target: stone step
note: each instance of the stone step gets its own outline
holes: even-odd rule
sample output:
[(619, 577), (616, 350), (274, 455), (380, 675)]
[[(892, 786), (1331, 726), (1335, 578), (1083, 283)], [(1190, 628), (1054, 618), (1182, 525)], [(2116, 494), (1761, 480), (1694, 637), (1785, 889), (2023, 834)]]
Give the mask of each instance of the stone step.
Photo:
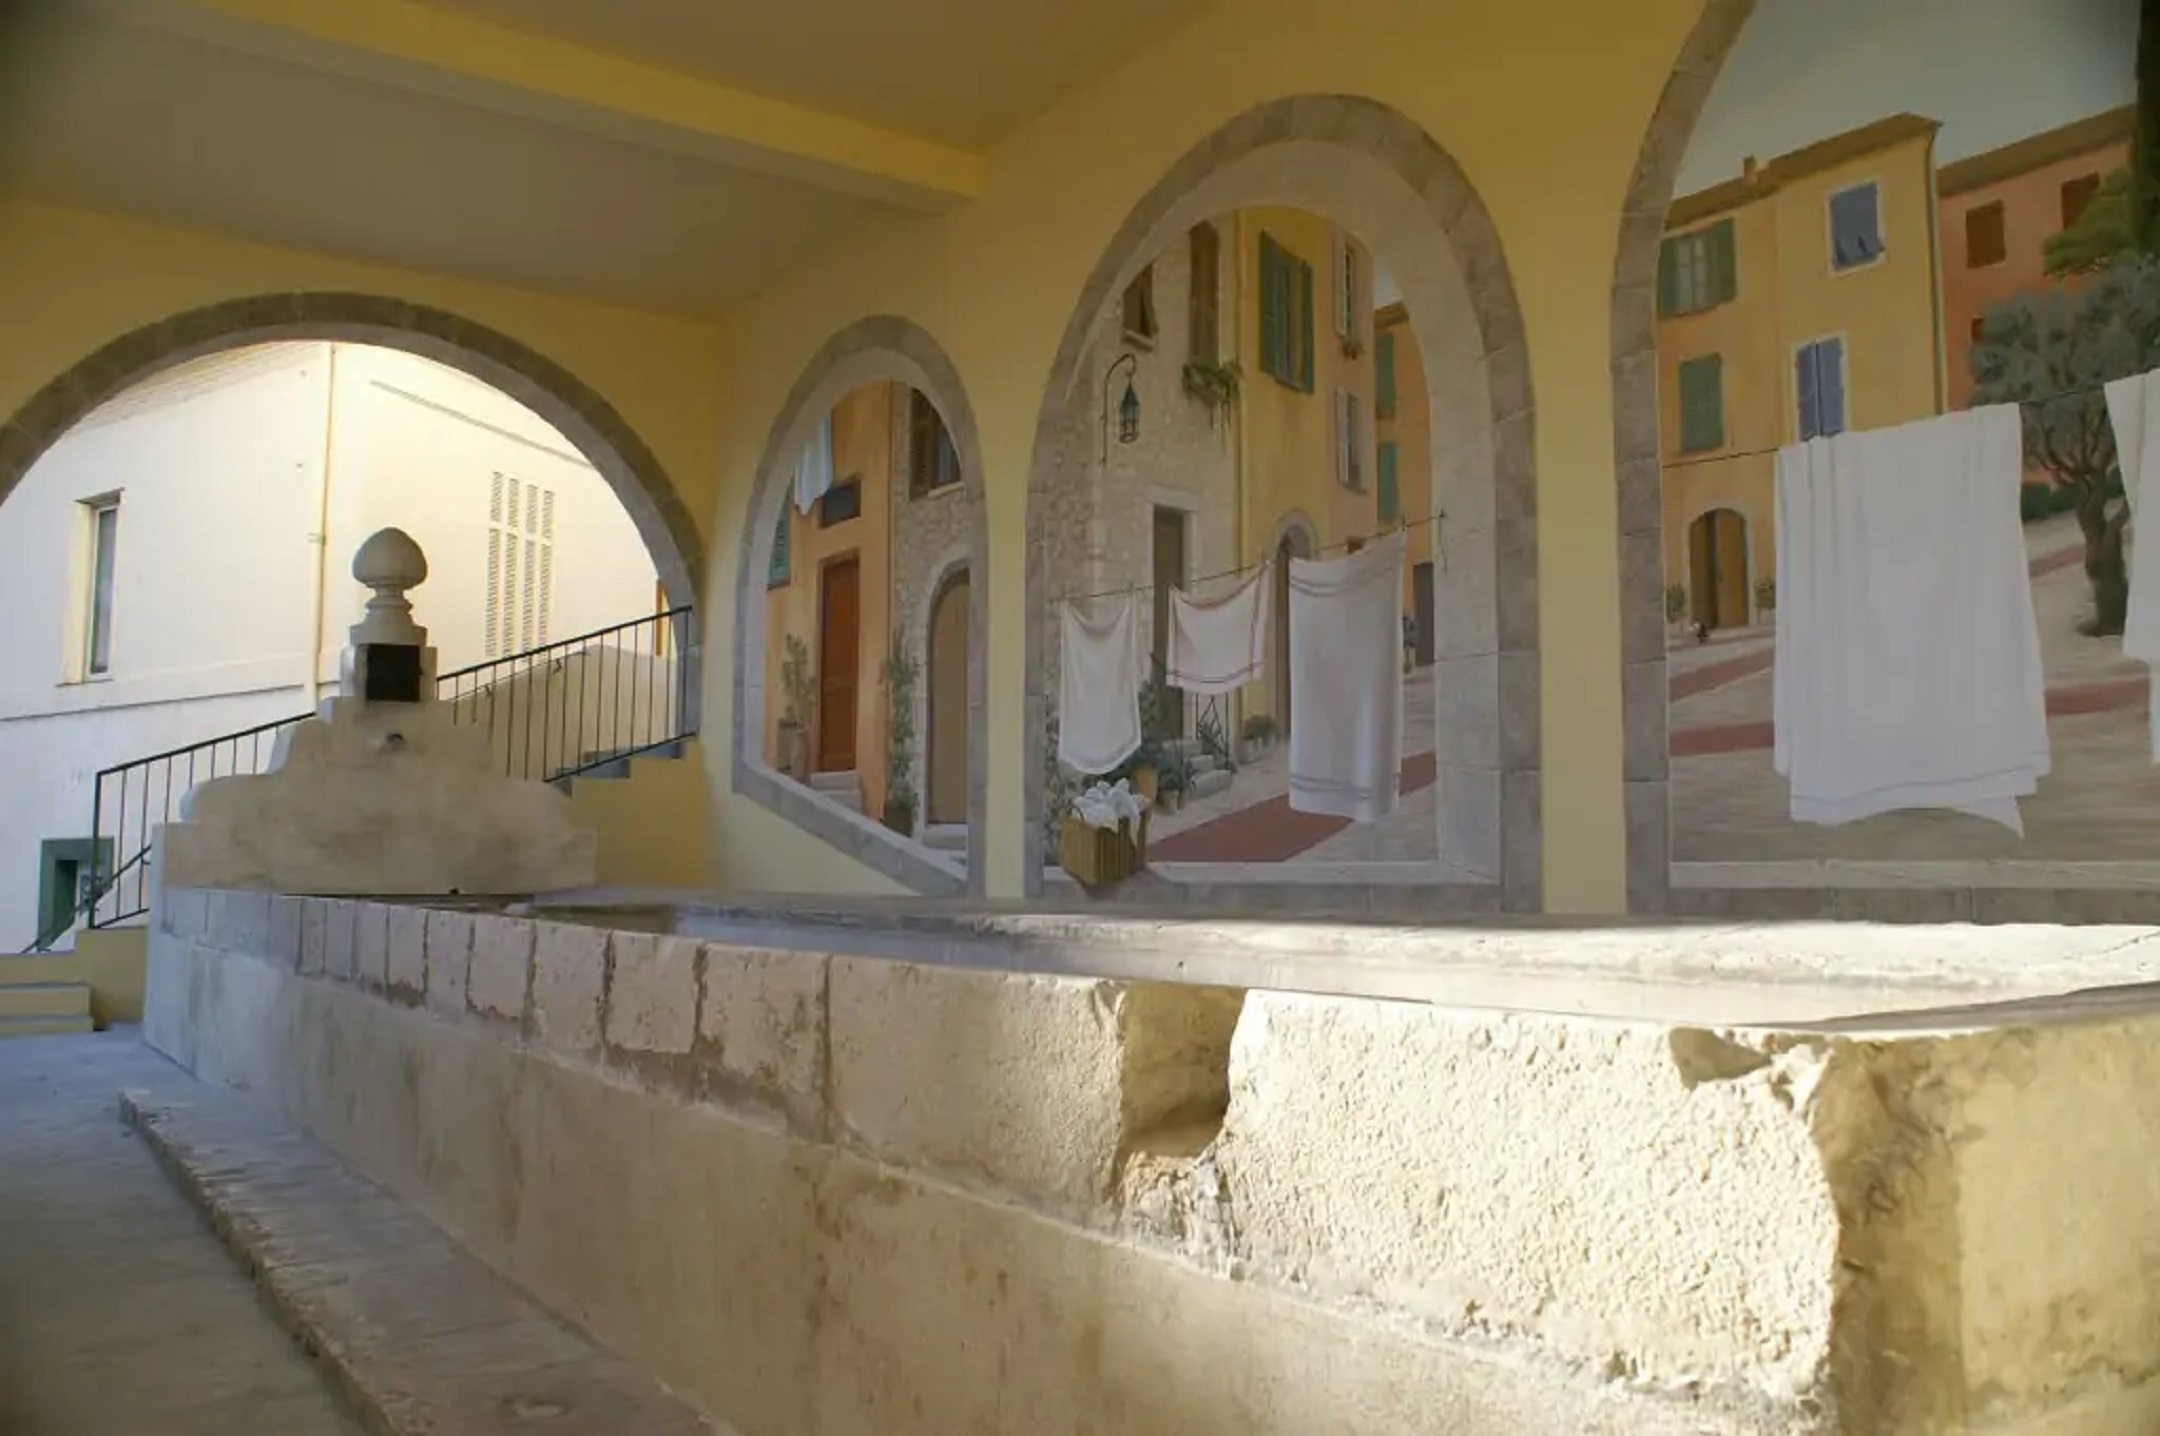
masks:
[(814, 790), (837, 804), (857, 813), (865, 812), (859, 771), (851, 770), (814, 773), (810, 784)]
[(964, 824), (938, 824), (924, 826), (919, 839), (926, 846), (937, 850), (965, 853), (969, 846), (969, 830)]
[(87, 983), (64, 981), (11, 982), (0, 986), (0, 1018), (81, 1018), (87, 1021), (91, 1014), (91, 989)]
[(629, 776), (632, 763), (640, 759), (679, 760), (684, 755), (684, 742), (678, 740), (639, 751), (602, 750), (585, 754), (580, 770), (573, 776), (580, 778), (621, 780)]
[(1217, 767), (1196, 771), (1188, 790), (1188, 798), (1202, 798), (1212, 796), (1230, 788), (1234, 782), (1234, 774), (1228, 770)]
[(94, 1031), (94, 1020), (87, 1014), (79, 1016), (18, 1016), (0, 1017), (0, 1038), (51, 1036), (80, 1034)]

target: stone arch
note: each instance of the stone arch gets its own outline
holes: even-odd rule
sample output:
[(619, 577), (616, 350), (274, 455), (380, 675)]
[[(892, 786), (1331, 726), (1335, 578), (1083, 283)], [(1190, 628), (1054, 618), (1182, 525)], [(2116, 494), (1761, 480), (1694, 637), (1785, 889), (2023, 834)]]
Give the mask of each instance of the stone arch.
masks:
[[(1512, 910), (1542, 906), (1538, 587), (1533, 398), (1524, 323), (1495, 225), (1462, 169), (1413, 121), (1383, 104), (1356, 96), (1306, 95), (1262, 103), (1200, 140), (1137, 202), (1091, 271), (1076, 302), (1049, 372), (1033, 450), (1028, 509), (1026, 710), (1031, 753), (1045, 739), (1052, 615), (1045, 513), (1069, 437), (1095, 419), (1081, 366), (1097, 317), (1167, 243), (1198, 221), (1255, 205), (1292, 206), (1329, 217), (1389, 258), (1428, 367), (1429, 403), (1450, 420), (1432, 427), (1451, 451), (1435, 464), (1445, 566), (1440, 651), (1460, 702), (1451, 704), (1452, 730), (1439, 735), (1441, 827), (1476, 888)], [(1041, 889), (1046, 765), (1038, 756), (1025, 767), (1025, 881), (1030, 894)]]
[(1656, 280), (1667, 211), (1690, 138), (1725, 61), (1755, 7), (1755, 0), (1709, 0), (1682, 48), (1647, 129), (1622, 211), (1612, 289), (1612, 373), (1618, 494), (1619, 594), (1622, 630), (1627, 901), (1632, 912), (1664, 912), (1671, 904), (1671, 829), (1662, 503)]
[[(443, 310), (376, 295), (313, 291), (243, 296), (175, 314), (106, 343), (39, 390), (0, 428), (0, 501), (4, 501), (47, 448), (96, 408), (162, 371), (214, 353), (275, 341), (314, 340), (359, 343), (400, 350), (455, 368), (524, 404), (553, 426), (598, 469), (630, 517), (652, 557), (662, 587), (675, 608), (695, 608), (698, 592), (695, 577), (704, 547), (696, 526), (660, 461), (608, 400), (560, 365), (509, 335)], [(701, 637), (694, 617), (675, 634), (686, 665), (683, 700), (689, 730), (697, 731)]]
[(826, 803), (765, 765), (762, 754), (765, 648), (761, 582), (771, 556), (774, 522), (791, 489), (794, 458), (835, 403), (857, 388), (876, 382), (898, 382), (923, 393), (936, 407), (950, 433), (962, 471), (961, 493), (948, 501), (963, 505), (965, 561), (976, 575), (983, 571), (988, 544), (979, 428), (958, 371), (936, 340), (918, 325), (898, 316), (871, 316), (834, 333), (807, 363), (772, 424), (756, 473), (739, 549), (732, 649), (734, 661), (732, 783), (736, 791), (921, 894), (942, 895), (983, 891), (985, 868), (981, 839), (987, 811), (986, 662), (986, 585), (977, 581), (970, 592), (969, 873), (964, 883), (948, 868), (875, 822)]

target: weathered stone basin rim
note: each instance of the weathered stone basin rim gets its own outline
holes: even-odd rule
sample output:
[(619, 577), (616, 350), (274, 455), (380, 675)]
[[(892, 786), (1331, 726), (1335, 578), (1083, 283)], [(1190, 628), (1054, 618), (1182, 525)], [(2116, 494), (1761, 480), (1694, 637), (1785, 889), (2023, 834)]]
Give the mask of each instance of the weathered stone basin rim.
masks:
[(1462, 1008), (1739, 1029), (1889, 1033), (1958, 1031), (2074, 1021), (2160, 1008), (2160, 928), (1675, 922), (1624, 918), (1591, 922), (1535, 916), (1482, 917), (1442, 926), (1399, 926), (1343, 915), (1279, 919), (1168, 917), (1143, 910), (1044, 911), (965, 900), (756, 899), (677, 891), (610, 889), (489, 904), (565, 922), (630, 931), (655, 931), (774, 950), (870, 957), (966, 969), (1391, 999)]

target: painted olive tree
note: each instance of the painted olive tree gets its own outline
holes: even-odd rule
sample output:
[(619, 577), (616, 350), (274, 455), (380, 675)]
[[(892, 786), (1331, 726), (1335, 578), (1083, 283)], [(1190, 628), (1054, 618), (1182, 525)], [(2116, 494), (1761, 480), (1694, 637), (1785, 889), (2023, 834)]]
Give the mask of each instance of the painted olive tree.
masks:
[(2160, 367), (2160, 259), (2133, 254), (2113, 261), (2081, 285), (2025, 294), (1990, 309), (1970, 353), (1977, 404), (2016, 403), (2023, 405), (2026, 458), (2074, 495), (2077, 520), (2085, 542), (2084, 568), (2094, 594), (2094, 611), (2079, 627), (2092, 636), (2121, 633), (2129, 594), (2124, 542), (2129, 517), (2112, 430), (2101, 389), (2106, 382)]

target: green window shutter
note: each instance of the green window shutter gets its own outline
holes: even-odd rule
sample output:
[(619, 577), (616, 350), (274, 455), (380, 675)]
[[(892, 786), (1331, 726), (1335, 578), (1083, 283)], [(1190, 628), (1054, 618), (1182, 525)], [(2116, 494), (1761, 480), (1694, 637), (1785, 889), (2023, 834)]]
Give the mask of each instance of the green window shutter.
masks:
[(1263, 233), (1259, 241), (1259, 277), (1261, 316), (1260, 358), (1263, 371), (1280, 378), (1285, 376), (1286, 367), (1283, 361), (1286, 309), (1282, 301), (1283, 265), (1280, 251), (1269, 236)]
[(1376, 411), (1379, 417), (1392, 417), (1396, 409), (1396, 336), (1392, 331), (1377, 336), (1375, 346)]
[(1720, 222), (1709, 234), (1712, 303), (1726, 303), (1737, 298), (1737, 266), (1735, 221), (1729, 218)]
[(1722, 381), (1722, 356), (1710, 355), (1683, 362), (1679, 368), (1681, 415), (1681, 447), (1684, 452), (1694, 453), (1720, 448), (1725, 444)]
[(1377, 484), (1378, 521), (1383, 524), (1395, 523), (1400, 516), (1400, 503), (1398, 469), (1399, 458), (1397, 444), (1391, 440), (1378, 445), (1377, 458), (1378, 479)]
[(790, 502), (784, 502), (776, 525), (768, 571), (768, 587), (784, 586), (791, 581), (791, 543)]
[(1658, 286), (1658, 309), (1661, 317), (1669, 317), (1674, 314), (1677, 304), (1678, 272), (1678, 239), (1668, 238), (1661, 245), (1659, 261)]
[(1297, 381), (1299, 387), (1310, 393), (1313, 389), (1315, 352), (1314, 275), (1311, 264), (1300, 262), (1297, 267), (1299, 286), (1299, 304), (1294, 331), (1299, 347)]

